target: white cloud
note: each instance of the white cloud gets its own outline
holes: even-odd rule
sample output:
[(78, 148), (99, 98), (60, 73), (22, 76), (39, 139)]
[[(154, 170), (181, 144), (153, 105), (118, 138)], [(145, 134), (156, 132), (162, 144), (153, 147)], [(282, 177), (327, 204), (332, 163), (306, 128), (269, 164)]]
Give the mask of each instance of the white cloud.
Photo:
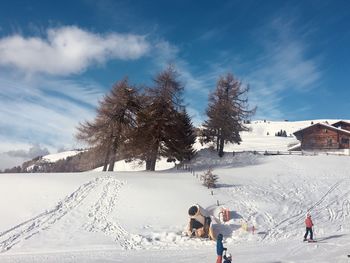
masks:
[(8, 154), (4, 153), (0, 153), (0, 170), (3, 170), (7, 168), (11, 168), (15, 166), (21, 166), (23, 162), (27, 161), (28, 159), (21, 157), (17, 157), (9, 156)]
[(64, 26), (66, 27), (48, 29), (46, 38), (32, 37), (26, 38), (20, 35), (13, 35), (0, 39), (0, 65), (5, 66), (11, 66), (29, 73), (41, 72), (53, 75), (65, 75), (82, 72), (93, 63), (103, 63), (111, 59), (131, 60), (136, 59), (146, 54), (149, 50), (149, 45), (144, 36), (129, 34), (121, 34), (113, 33), (102, 35), (89, 32), (74, 26)]
[(35, 144), (28, 149), (30, 150), (12, 150), (4, 153), (12, 157), (15, 157), (31, 159), (40, 156), (48, 155), (49, 153), (48, 149), (44, 147), (43, 149), (39, 144)]
[[(0, 132), (0, 170), (3, 170), (7, 168), (11, 168), (15, 166), (21, 165), (23, 162), (27, 161), (32, 158), (28, 158), (29, 149), (33, 148), (33, 145), (21, 142), (20, 141), (16, 139), (12, 140), (10, 139), (6, 136), (2, 136)], [(12, 154), (11, 156), (11, 153), (20, 153), (18, 154)], [(15, 155), (17, 156), (12, 156)]]

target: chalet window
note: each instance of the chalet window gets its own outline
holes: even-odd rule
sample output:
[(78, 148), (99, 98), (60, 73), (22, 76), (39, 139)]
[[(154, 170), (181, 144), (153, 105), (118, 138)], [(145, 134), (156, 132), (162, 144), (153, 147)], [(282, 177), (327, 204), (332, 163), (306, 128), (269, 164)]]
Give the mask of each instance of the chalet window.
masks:
[(341, 138), (341, 144), (349, 144), (349, 138)]
[(316, 140), (314, 139), (310, 139), (309, 144), (311, 146), (317, 145), (316, 144)]
[(328, 133), (328, 130), (326, 129), (322, 130), (325, 132), (323, 133)]
[(327, 144), (328, 146), (332, 146), (332, 139), (327, 139)]

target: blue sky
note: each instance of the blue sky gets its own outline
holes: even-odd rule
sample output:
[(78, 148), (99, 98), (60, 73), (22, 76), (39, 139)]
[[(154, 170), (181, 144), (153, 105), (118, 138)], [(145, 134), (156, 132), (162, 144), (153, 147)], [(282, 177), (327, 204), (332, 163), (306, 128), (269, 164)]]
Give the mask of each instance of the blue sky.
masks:
[(173, 63), (181, 75), (185, 88), (186, 102), (195, 124), (200, 124), (205, 118), (208, 93), (214, 89), (217, 77), (231, 71), (244, 83), (250, 85), (249, 100), (251, 105), (259, 107), (254, 119), (287, 120), (298, 120), (328, 118), (339, 119), (350, 119), (349, 103), (350, 93), (348, 82), (350, 74), (350, 1), (142, 1), (83, 0), (69, 1), (0, 1), (0, 153), (17, 150), (25, 155), (26, 151), (67, 149), (78, 146), (73, 137), (77, 123), (94, 117), (94, 109), (99, 98), (108, 91), (114, 82), (127, 75), (133, 84), (151, 84), (153, 76), (168, 63)]

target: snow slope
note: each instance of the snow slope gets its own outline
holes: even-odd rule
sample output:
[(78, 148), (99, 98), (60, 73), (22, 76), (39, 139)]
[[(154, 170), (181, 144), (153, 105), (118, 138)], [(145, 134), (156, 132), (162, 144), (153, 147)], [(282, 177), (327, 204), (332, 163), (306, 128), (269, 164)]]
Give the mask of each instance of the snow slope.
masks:
[(42, 158), (44, 161), (52, 163), (53, 162), (57, 162), (58, 160), (65, 159), (69, 157), (74, 156), (82, 152), (81, 150), (73, 150), (71, 151), (66, 151), (58, 153), (52, 154), (47, 155), (42, 157)]
[[(244, 124), (251, 130), (248, 132), (242, 132), (241, 135), (242, 141), (240, 145), (235, 144), (233, 145), (229, 144), (225, 146), (225, 150), (230, 152), (235, 151), (286, 151), (292, 146), (300, 142), (294, 137), (293, 133), (299, 130), (311, 125), (312, 123), (325, 122), (332, 124), (340, 120), (331, 120), (321, 119), (319, 120), (293, 121), (294, 122), (286, 121), (269, 121), (259, 120), (253, 121), (249, 124)], [(280, 137), (274, 135), (281, 130), (286, 131), (288, 137)], [(196, 149), (202, 149), (208, 146), (201, 146), (198, 142), (196, 145)]]
[[(194, 203), (199, 203), (217, 217), (219, 209), (217, 202), (230, 209), (232, 219), (224, 224), (215, 224), (215, 230), (224, 234), (225, 240), (224, 244), (233, 255), (233, 262), (347, 262), (346, 256), (349, 252), (350, 232), (350, 176), (350, 160), (348, 156), (265, 156), (249, 154), (226, 155), (221, 159), (208, 150), (202, 150), (191, 164), (196, 173), (175, 169), (153, 172), (113, 172), (109, 173), (91, 172), (76, 174), (0, 174), (0, 262), (215, 262), (215, 242), (206, 240), (191, 239), (181, 234), (187, 223), (187, 210)], [(302, 243), (304, 228), (303, 222), (305, 213), (310, 209), (313, 216), (316, 237), (320, 243)], [(202, 186), (198, 178), (210, 165), (220, 177), (218, 187), (212, 192)], [(253, 225), (256, 229), (254, 234), (241, 228), (242, 221), (247, 221), (249, 231)]]

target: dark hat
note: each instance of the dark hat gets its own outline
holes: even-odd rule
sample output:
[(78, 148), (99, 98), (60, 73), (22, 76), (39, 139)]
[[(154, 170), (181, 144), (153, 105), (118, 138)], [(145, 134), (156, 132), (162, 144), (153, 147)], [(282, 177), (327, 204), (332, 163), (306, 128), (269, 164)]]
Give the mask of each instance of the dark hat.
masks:
[(193, 206), (189, 208), (188, 214), (191, 216), (192, 216), (196, 215), (198, 211), (198, 207), (197, 206)]

